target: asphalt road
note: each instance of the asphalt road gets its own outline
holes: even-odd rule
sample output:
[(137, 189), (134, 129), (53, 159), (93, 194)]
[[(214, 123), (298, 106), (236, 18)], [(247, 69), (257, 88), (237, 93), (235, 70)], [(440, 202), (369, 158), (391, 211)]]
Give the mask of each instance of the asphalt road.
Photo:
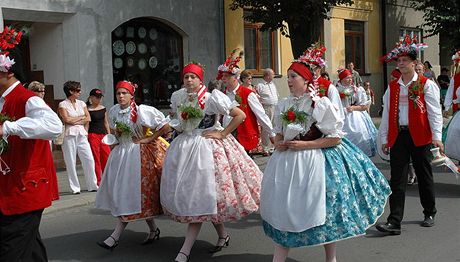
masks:
[[(426, 228), (418, 226), (423, 217), (419, 201), (417, 185), (408, 187), (403, 231), (400, 236), (383, 236), (373, 227), (368, 230), (365, 236), (338, 242), (338, 261), (355, 262), (365, 261), (392, 262), (406, 261), (429, 262), (451, 262), (460, 261), (460, 181), (452, 174), (437, 168), (435, 175), (438, 214), (436, 218), (436, 227)], [(148, 246), (140, 245), (147, 232), (147, 225), (142, 221), (130, 223), (120, 239), (120, 245), (112, 252), (102, 249), (96, 245), (96, 241), (105, 239), (112, 231), (116, 221), (109, 213), (94, 209), (92, 204), (45, 213), (40, 230), (49, 254), (49, 261), (173, 261), (182, 244), (187, 226), (174, 222), (166, 217), (155, 219), (161, 231), (161, 239)], [(210, 223), (204, 224), (192, 251), (190, 261), (246, 261), (250, 262), (271, 261), (273, 250), (272, 241), (264, 235), (259, 214), (253, 214), (245, 219), (234, 223), (227, 223), (226, 226), (231, 237), (230, 246), (221, 252), (214, 255), (208, 254), (207, 250), (212, 247), (217, 239), (214, 229)], [(324, 261), (323, 247), (291, 249), (288, 261)], [(376, 164), (388, 178), (389, 165), (374, 157)], [(263, 169), (268, 158), (257, 158), (258, 163)], [(389, 207), (380, 220), (385, 221)]]

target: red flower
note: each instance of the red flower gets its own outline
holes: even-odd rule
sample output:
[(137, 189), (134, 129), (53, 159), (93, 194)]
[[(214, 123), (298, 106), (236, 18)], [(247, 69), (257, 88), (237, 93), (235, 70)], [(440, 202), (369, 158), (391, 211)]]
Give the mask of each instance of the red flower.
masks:
[(186, 112), (182, 112), (181, 114), (181, 118), (185, 120), (189, 119), (188, 118), (188, 113)]
[(345, 93), (338, 93), (340, 94), (340, 98), (345, 98), (346, 97)]
[(288, 111), (286, 115), (286, 116), (288, 120), (293, 122), (294, 121), (296, 120), (296, 116), (295, 112), (291, 111)]

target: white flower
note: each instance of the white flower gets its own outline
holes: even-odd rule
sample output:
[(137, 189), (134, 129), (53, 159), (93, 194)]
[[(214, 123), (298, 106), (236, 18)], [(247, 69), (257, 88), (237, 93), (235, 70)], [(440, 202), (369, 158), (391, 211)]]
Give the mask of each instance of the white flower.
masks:
[(0, 71), (3, 72), (8, 72), (9, 70), (15, 63), (14, 59), (11, 59), (7, 56), (3, 54), (1, 55), (0, 56)]

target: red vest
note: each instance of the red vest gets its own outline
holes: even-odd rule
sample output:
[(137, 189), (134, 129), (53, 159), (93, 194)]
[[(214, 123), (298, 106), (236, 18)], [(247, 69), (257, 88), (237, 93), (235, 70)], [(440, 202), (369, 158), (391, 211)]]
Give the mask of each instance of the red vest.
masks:
[[(413, 101), (408, 98), (408, 125), (411, 136), (415, 145), (420, 146), (428, 144), (432, 142), (432, 134), (426, 110), (423, 113), (419, 106), (415, 107)], [(390, 93), (389, 114), (388, 137), (388, 147), (392, 147), (396, 141), (399, 131), (399, 124), (398, 119), (399, 113), (399, 101), (400, 87), (397, 80), (390, 81)], [(419, 83), (422, 91), (428, 78), (420, 75), (417, 81), (413, 83), (409, 88), (410, 89), (414, 84)], [(426, 109), (426, 103), (424, 97), (424, 92), (419, 92), (420, 100)]]
[[(0, 212), (5, 215), (15, 215), (46, 208), (51, 205), (51, 201), (59, 198), (58, 193), (56, 171), (54, 165), (51, 151), (49, 141), (36, 139), (22, 139), (17, 136), (10, 135), (8, 138), (9, 149), (0, 156), (12, 170), (6, 175), (0, 174)], [(36, 95), (19, 84), (5, 98), (5, 102), (1, 113), (11, 117), (17, 120), (25, 116), (25, 107), (27, 100)]]
[(317, 81), (318, 83), (318, 89), (319, 97), (328, 97), (328, 90), (331, 83), (330, 81), (322, 77), (319, 77)]
[[(454, 79), (453, 97), (453, 100), (457, 99), (456, 91), (460, 86), (460, 73), (456, 73), (458, 74), (455, 74)], [(454, 113), (459, 109), (458, 102), (457, 104), (453, 104), (453, 113)]]
[(256, 116), (253, 112), (248, 103), (248, 96), (255, 91), (253, 91), (246, 87), (240, 85), (235, 95), (236, 101), (240, 104), (239, 108), (246, 114), (246, 118), (244, 122), (237, 127), (237, 139), (241, 145), (246, 149), (244, 150), (250, 150), (256, 148), (259, 142), (259, 129)]

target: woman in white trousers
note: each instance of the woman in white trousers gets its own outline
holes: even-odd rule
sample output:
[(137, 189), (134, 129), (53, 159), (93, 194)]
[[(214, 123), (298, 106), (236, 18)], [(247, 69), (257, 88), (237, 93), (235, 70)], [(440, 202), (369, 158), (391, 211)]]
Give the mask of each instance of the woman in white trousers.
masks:
[(79, 194), (81, 190), (76, 170), (76, 159), (77, 153), (81, 161), (88, 191), (95, 191), (98, 189), (96, 176), (95, 173), (95, 165), (94, 160), (88, 140), (87, 136), (88, 134), (85, 125), (91, 120), (85, 102), (78, 100), (81, 93), (81, 86), (79, 82), (67, 81), (63, 88), (67, 98), (59, 104), (58, 112), (65, 124), (65, 134), (62, 147), (64, 159), (71, 189), (73, 194)]

